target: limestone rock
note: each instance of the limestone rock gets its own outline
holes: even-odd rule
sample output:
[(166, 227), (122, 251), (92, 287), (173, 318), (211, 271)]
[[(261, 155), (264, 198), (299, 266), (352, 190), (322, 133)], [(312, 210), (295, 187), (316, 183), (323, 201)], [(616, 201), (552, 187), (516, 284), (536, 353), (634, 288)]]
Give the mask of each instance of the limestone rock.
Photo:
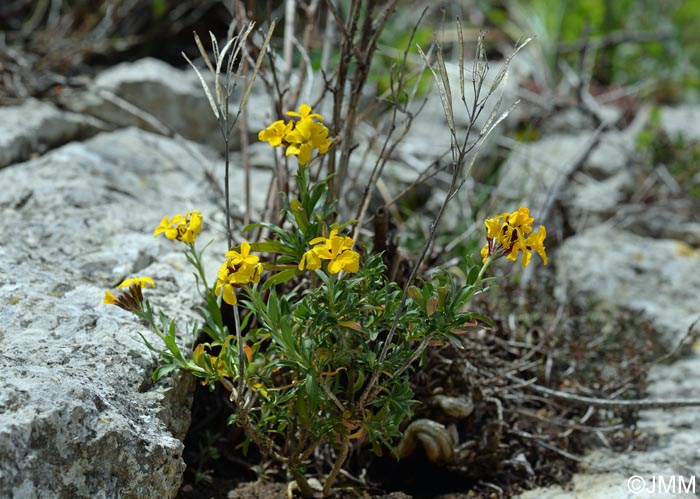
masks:
[[(155, 58), (145, 58), (133, 62), (123, 63), (108, 69), (97, 76), (88, 90), (71, 93), (66, 91), (63, 101), (64, 105), (77, 112), (97, 117), (117, 127), (134, 126), (168, 136), (173, 131), (188, 139), (213, 146), (221, 152), (223, 141), (217, 121), (194, 70), (190, 68), (179, 69)], [(256, 85), (250, 96), (247, 108), (249, 117), (251, 139), (261, 129), (268, 125), (268, 112), (273, 109), (268, 96)], [(231, 119), (235, 117), (242, 88), (237, 88), (231, 98)], [(231, 136), (231, 148), (235, 150), (240, 146), (239, 130), (235, 129)], [(208, 70), (203, 70), (203, 76), (209, 81)], [(213, 84), (209, 88), (213, 93)]]
[(503, 212), (522, 205), (529, 207), (535, 218), (550, 200), (551, 196), (558, 195), (566, 182), (566, 178), (572, 173), (578, 159), (590, 146), (593, 140), (593, 132), (582, 132), (576, 135), (553, 135), (532, 143), (518, 144), (502, 167), (497, 190), (498, 197), (503, 200)]
[(660, 118), (660, 127), (672, 141), (680, 137), (687, 141), (695, 142), (700, 141), (700, 107), (680, 106), (682, 107), (665, 107), (661, 109)]
[[(534, 489), (521, 495), (520, 499), (604, 499), (613, 498), (632, 499), (640, 497), (695, 498), (700, 478), (692, 465), (700, 461), (700, 434), (697, 430), (697, 408), (642, 411), (638, 424), (639, 428), (650, 435), (654, 442), (649, 450), (615, 453), (605, 450), (597, 450), (586, 456), (581, 466), (581, 471), (574, 476), (571, 483), (564, 488), (558, 486)], [(657, 399), (680, 398), (700, 398), (697, 380), (700, 375), (700, 355), (697, 353), (672, 365), (658, 365), (651, 371), (648, 397)], [(668, 488), (672, 478), (674, 482), (673, 489)], [(663, 487), (660, 481), (654, 482), (660, 478), (665, 481)]]
[[(199, 160), (185, 144), (132, 128), (100, 135), (85, 142), (68, 144), (36, 159), (0, 170), (0, 185), (12, 187), (0, 190), (0, 233), (4, 234), (0, 254), (0, 366), (0, 498), (167, 498), (176, 495), (184, 469), (181, 440), (188, 427), (192, 377), (172, 376), (154, 385), (149, 378), (158, 363), (157, 356), (146, 348), (139, 334), (158, 347), (161, 341), (133, 316), (120, 309), (102, 304), (103, 293), (127, 277), (146, 274), (154, 278), (157, 288), (148, 290), (152, 303), (170, 315), (194, 321), (197, 296), (191, 272), (177, 243), (151, 236), (161, 217), (199, 207), (207, 221), (201, 238), (217, 240), (207, 251), (211, 277), (225, 249), (221, 223), (212, 222), (211, 213), (219, 210), (208, 197), (211, 190)], [(190, 327), (178, 322), (183, 349), (192, 340)]]
[(92, 118), (61, 110), (49, 102), (39, 101), (32, 98), (17, 106), (7, 106), (0, 108), (1, 117), (0, 124), (0, 168), (15, 163), (29, 159), (34, 154), (40, 154), (51, 148), (73, 140), (87, 138), (105, 129), (106, 125)]
[(698, 315), (698, 297), (700, 293), (700, 256), (687, 251), (687, 245), (682, 241), (641, 237), (613, 227), (603, 225), (583, 232), (566, 240), (556, 252), (557, 276), (560, 294), (576, 301), (585, 307), (598, 303), (607, 303), (644, 314), (658, 330), (662, 344), (669, 349), (674, 347)]

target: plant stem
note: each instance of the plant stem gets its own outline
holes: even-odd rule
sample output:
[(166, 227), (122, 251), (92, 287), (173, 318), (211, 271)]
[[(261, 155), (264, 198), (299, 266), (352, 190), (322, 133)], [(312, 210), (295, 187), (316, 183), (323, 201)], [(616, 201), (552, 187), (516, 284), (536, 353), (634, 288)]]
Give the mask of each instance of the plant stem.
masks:
[(300, 494), (305, 498), (309, 499), (313, 498), (314, 492), (303, 473), (302, 473), (296, 468), (290, 467), (290, 471), (293, 477), (296, 482), (299, 489)]
[(231, 224), (230, 205), (229, 182), (229, 170), (230, 166), (229, 153), (229, 137), (224, 133), (225, 155), (225, 200), (226, 222), (227, 242), (229, 250), (232, 246), (232, 237)]
[(238, 398), (237, 405), (240, 406), (243, 398), (243, 392), (245, 385), (244, 375), (245, 373), (245, 353), (243, 347), (239, 313), (237, 304), (233, 305), (234, 317), (234, 323), (236, 336), (239, 365), (239, 377)]
[(340, 470), (348, 457), (350, 445), (349, 438), (345, 437), (342, 442), (341, 447), (334, 463), (334, 465), (325, 482), (323, 488), (322, 495), (324, 498), (328, 496)]

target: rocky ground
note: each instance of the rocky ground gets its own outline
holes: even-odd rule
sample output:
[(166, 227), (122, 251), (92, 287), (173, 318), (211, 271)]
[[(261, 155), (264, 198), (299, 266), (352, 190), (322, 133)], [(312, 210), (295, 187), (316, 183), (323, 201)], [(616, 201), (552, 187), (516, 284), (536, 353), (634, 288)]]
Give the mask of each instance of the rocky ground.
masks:
[[(177, 496), (185, 467), (182, 442), (190, 422), (191, 379), (176, 376), (154, 385), (149, 378), (158, 361), (138, 335), (157, 343), (129, 314), (102, 304), (103, 293), (134, 273), (152, 276), (158, 285), (151, 295), (167, 311), (192, 318), (196, 294), (184, 259), (174, 244), (151, 236), (161, 217), (198, 207), (206, 215), (205, 238), (214, 238), (211, 254), (219, 254), (223, 244), (223, 218), (217, 200), (220, 184), (219, 132), (194, 75), (150, 58), (104, 70), (85, 89), (67, 90), (51, 101), (28, 100), (17, 105), (0, 108), (0, 235), (0, 365), (0, 496), (13, 498), (84, 497), (160, 498)], [(700, 314), (700, 222), (697, 202), (687, 189), (698, 177), (680, 182), (664, 165), (644, 163), (639, 137), (649, 126), (672, 143), (682, 137), (686, 148), (700, 142), (700, 107), (665, 107), (654, 113), (642, 106), (630, 120), (623, 120), (617, 107), (604, 107), (600, 127), (578, 115), (531, 143), (514, 145), (500, 171), (497, 192), (504, 211), (523, 203), (548, 224), (556, 293), (541, 300), (575, 304), (585, 310), (604, 305), (605, 314), (634, 313), (651, 323), (661, 349), (668, 352), (700, 335), (700, 325), (686, 333)], [(569, 483), (525, 492), (523, 498), (581, 498), (640, 497), (628, 490), (628, 479), (680, 476), (700, 483), (700, 433), (696, 408), (641, 410), (637, 426), (651, 441), (649, 448), (618, 453), (602, 447), (582, 456), (579, 470)], [(656, 364), (649, 375), (649, 399), (700, 398), (700, 354), (696, 343), (670, 362)], [(439, 105), (433, 101), (394, 160), (394, 175), (435, 152), (435, 127), (444, 127)], [(253, 149), (253, 208), (262, 211), (272, 175), (262, 154)], [(265, 95), (253, 95), (250, 120), (256, 130), (271, 121)], [(242, 186), (242, 173), (236, 168), (231, 186)], [(508, 92), (517, 92), (517, 79), (513, 79)], [(685, 491), (672, 497), (696, 497)], [(507, 133), (496, 142), (508, 144)]]

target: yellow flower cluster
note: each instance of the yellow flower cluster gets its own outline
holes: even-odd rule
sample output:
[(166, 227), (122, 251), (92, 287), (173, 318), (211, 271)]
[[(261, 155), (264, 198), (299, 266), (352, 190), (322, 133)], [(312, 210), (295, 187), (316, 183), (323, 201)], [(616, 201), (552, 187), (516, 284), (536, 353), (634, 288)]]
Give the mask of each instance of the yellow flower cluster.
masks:
[(109, 291), (105, 291), (103, 302), (109, 305), (115, 305), (127, 311), (134, 311), (138, 310), (143, 299), (141, 289), (147, 287), (156, 287), (152, 278), (144, 276), (126, 279), (118, 287), (118, 289), (127, 289), (118, 296), (116, 296)]
[(176, 239), (189, 244), (193, 244), (197, 236), (201, 231), (203, 219), (202, 213), (198, 210), (190, 210), (183, 216), (177, 213), (171, 220), (165, 215), (154, 232), (154, 237), (162, 233), (170, 240)]
[(321, 267), (322, 260), (329, 260), (328, 270), (331, 274), (335, 274), (343, 270), (349, 273), (357, 272), (359, 268), (359, 254), (351, 249), (354, 244), (354, 240), (349, 237), (338, 236), (338, 230), (333, 229), (328, 238), (324, 237), (317, 237), (309, 242), (313, 247), (310, 251), (305, 252), (298, 266), (299, 270), (314, 270)]
[(286, 123), (282, 120), (278, 120), (265, 129), (259, 132), (258, 139), (263, 142), (268, 142), (273, 147), (281, 146), (286, 148), (286, 156), (296, 155), (300, 165), (306, 165), (311, 159), (312, 152), (315, 148), (319, 154), (325, 154), (332, 143), (332, 139), (328, 138), (328, 129), (320, 121), (324, 120), (320, 114), (312, 113), (310, 105), (302, 104), (299, 108), (299, 112), (289, 111), (286, 115), (298, 118), (298, 122), (290, 120)]
[(250, 283), (255, 283), (259, 282), (263, 267), (259, 261), (259, 257), (254, 255), (250, 255), (250, 244), (244, 241), (241, 245), (240, 252), (232, 250), (226, 253), (226, 260), (219, 269), (215, 288), (215, 292), (218, 297), (223, 292), (223, 300), (230, 305), (234, 305), (238, 302), (235, 294), (234, 287)]
[(525, 267), (530, 263), (532, 251), (536, 251), (547, 265), (548, 260), (543, 243), (546, 236), (546, 228), (541, 224), (539, 232), (532, 232), (532, 225), (534, 218), (530, 217), (529, 209), (521, 206), (517, 211), (510, 213), (504, 213), (484, 221), (487, 229), (487, 244), (482, 248), (481, 253), (484, 263), (489, 255), (499, 252), (512, 261), (517, 261), (519, 252), (522, 251), (522, 266)]

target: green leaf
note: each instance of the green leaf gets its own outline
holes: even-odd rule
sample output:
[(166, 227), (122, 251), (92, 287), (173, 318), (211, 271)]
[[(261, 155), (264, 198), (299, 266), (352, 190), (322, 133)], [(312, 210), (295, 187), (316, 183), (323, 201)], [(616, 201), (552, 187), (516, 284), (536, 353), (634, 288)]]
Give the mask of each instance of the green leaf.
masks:
[(170, 372), (180, 367), (176, 364), (166, 364), (158, 367), (154, 372), (152, 376), (153, 381), (157, 381)]
[(266, 241), (264, 242), (255, 242), (250, 244), (252, 251), (265, 253), (286, 254), (284, 255), (296, 256), (296, 251), (288, 246), (278, 241)]
[(308, 217), (306, 211), (303, 206), (301, 202), (297, 199), (292, 199), (290, 202), (290, 208), (296, 222), (297, 227), (302, 233), (306, 233), (308, 226)]
[(478, 275), (481, 269), (477, 266), (472, 266), (467, 275), (467, 285), (474, 285), (478, 277)]
[(472, 312), (470, 312), (466, 314), (469, 318), (470, 319), (475, 319), (479, 321), (483, 322), (492, 327), (493, 327), (497, 326), (493, 319), (485, 315), (478, 313)]
[(310, 374), (306, 377), (305, 384), (305, 389), (309, 403), (309, 409), (311, 413), (316, 413), (319, 403), (319, 387), (314, 376)]
[(285, 236), (289, 233), (282, 228), (272, 223), (262, 222), (250, 224), (244, 227), (242, 231), (244, 233), (256, 228), (265, 228), (282, 236)]
[(270, 277), (264, 282), (263, 287), (264, 290), (270, 289), (272, 287), (285, 282), (299, 275), (300, 272), (297, 267), (293, 267), (282, 271)]
[(425, 312), (426, 308), (425, 301), (422, 295), (420, 290), (414, 285), (409, 287), (408, 292), (409, 297), (414, 301), (419, 308)]

